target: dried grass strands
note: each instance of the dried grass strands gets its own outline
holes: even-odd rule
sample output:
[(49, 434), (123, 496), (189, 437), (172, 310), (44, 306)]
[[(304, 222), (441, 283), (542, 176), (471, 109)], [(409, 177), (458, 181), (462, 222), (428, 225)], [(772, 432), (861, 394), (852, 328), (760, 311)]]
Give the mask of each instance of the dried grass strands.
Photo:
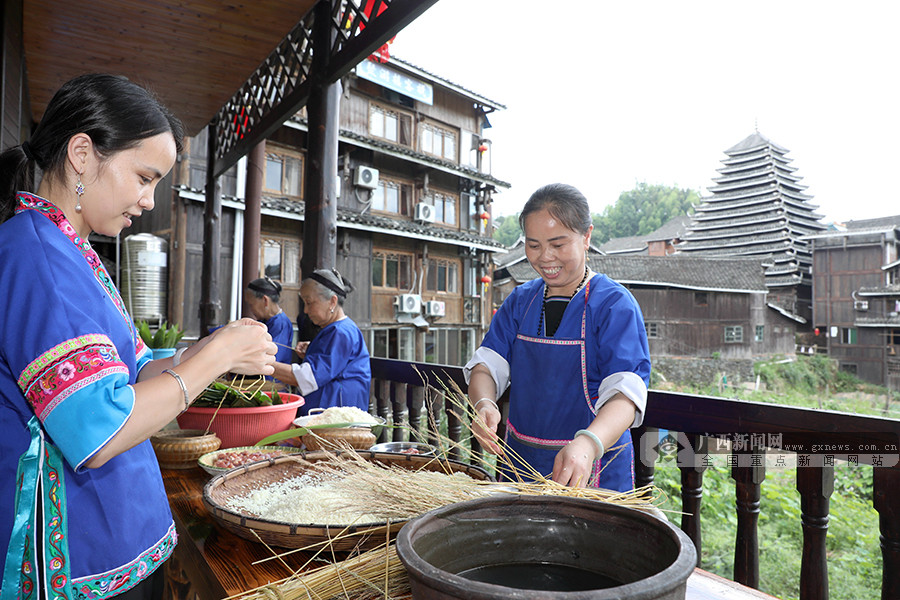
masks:
[(393, 544), (386, 544), (342, 561), (337, 561), (290, 577), (278, 582), (260, 587), (229, 599), (238, 598), (245, 600), (329, 600), (341, 599), (358, 600), (398, 600), (409, 597), (409, 584), (406, 571), (396, 554)]
[[(503, 440), (498, 438), (497, 442), (502, 452), (496, 456), (496, 468), (513, 481), (499, 485), (508, 488), (509, 493), (536, 495), (552, 495), (590, 499), (647, 510), (664, 510), (659, 507), (668, 499), (660, 489), (650, 485), (626, 492), (620, 492), (590, 487), (572, 487), (564, 486), (543, 475), (532, 467)], [(469, 398), (451, 378), (448, 385), (439, 380), (444, 397), (456, 410), (449, 410), (468, 430), (474, 438), (474, 427), (482, 422)], [(489, 470), (495, 469), (493, 461), (478, 453), (471, 453), (470, 460)], [(456, 442), (437, 433), (442, 445), (467, 451), (461, 442)], [(623, 446), (609, 448), (617, 452), (601, 467), (601, 471), (620, 455)], [(426, 383), (426, 390), (436, 388), (430, 388)], [(433, 427), (433, 431), (438, 431), (438, 427)]]

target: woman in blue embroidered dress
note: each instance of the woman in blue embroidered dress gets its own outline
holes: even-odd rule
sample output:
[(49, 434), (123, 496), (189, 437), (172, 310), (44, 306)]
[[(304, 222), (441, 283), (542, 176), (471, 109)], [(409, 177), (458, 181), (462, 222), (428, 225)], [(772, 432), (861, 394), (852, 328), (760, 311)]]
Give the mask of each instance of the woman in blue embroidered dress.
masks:
[(254, 318), (264, 323), (273, 341), (279, 346), (275, 361), (289, 363), (292, 357), (293, 323), (284, 312), (279, 304), (282, 287), (280, 283), (267, 277), (254, 279), (248, 284), (244, 294), (244, 303)]
[(362, 333), (356, 324), (343, 311), (344, 298), (355, 288), (336, 269), (318, 269), (302, 281), (300, 291), (305, 313), (320, 330), (311, 341), (298, 343), (295, 349), (304, 362), (291, 364), (276, 362), (274, 378), (297, 387), (306, 400), (301, 410), (305, 413), (314, 408), (328, 408), (338, 406), (352, 406), (365, 411), (369, 408), (370, 374), (370, 358)]
[[(152, 361), (111, 278), (87, 239), (92, 232), (115, 237), (144, 211), (153, 209), (155, 187), (172, 167), (184, 136), (180, 122), (143, 88), (122, 77), (92, 73), (70, 80), (54, 95), (30, 140), (0, 154), (0, 285), (4, 318), (0, 320), (0, 558), (3, 598), (161, 598), (163, 563), (171, 554), (177, 539), (158, 464), (148, 438), (178, 415), (212, 381), (225, 371), (271, 375), (276, 347), (263, 326), (250, 318), (230, 324), (175, 357)], [(36, 193), (28, 193), (29, 175), (37, 166), (43, 175)]]
[(623, 491), (634, 488), (634, 453), (628, 429), (642, 423), (650, 371), (649, 354), (641, 311), (630, 292), (604, 275), (593, 273), (586, 260), (593, 226), (586, 198), (572, 186), (554, 183), (535, 191), (518, 217), (525, 236), (525, 256), (540, 277), (517, 287), (496, 312), (486, 337), (464, 369), (469, 385), (468, 394), (480, 419), (474, 429), (480, 444), (493, 454), (501, 451), (495, 434), (502, 416), (495, 401), (511, 386), (506, 442), (511, 449), (510, 460), (521, 457), (530, 467), (560, 483), (573, 486), (590, 485)]

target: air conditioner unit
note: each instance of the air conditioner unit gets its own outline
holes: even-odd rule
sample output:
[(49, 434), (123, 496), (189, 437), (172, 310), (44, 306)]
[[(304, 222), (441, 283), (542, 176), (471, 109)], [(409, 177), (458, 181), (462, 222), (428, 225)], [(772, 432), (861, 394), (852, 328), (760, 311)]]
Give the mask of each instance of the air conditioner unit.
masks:
[(416, 221), (424, 223), (432, 223), (435, 221), (434, 210), (433, 206), (424, 202), (418, 202), (415, 207), (415, 215), (414, 217)]
[(425, 303), (425, 315), (433, 317), (443, 317), (446, 313), (446, 309), (445, 302), (441, 301), (429, 301)]
[(854, 309), (857, 311), (868, 311), (869, 305), (868, 301), (862, 300), (854, 300)]
[(353, 182), (355, 186), (368, 189), (376, 189), (379, 181), (379, 170), (365, 166), (359, 166), (355, 169)]
[(414, 294), (400, 294), (395, 297), (395, 305), (400, 313), (413, 314), (417, 314), (421, 312), (422, 303), (421, 296)]

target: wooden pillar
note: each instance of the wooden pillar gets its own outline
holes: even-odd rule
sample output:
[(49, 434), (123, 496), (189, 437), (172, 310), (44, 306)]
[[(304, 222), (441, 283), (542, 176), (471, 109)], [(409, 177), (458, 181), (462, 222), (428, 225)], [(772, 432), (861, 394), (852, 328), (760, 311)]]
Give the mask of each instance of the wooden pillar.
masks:
[(801, 497), (801, 518), (803, 533), (803, 544), (800, 580), (800, 600), (827, 600), (829, 596), (826, 547), (826, 536), (828, 527), (830, 498), (834, 488), (834, 470), (832, 466), (797, 466), (797, 487)]
[[(391, 426), (393, 414), (391, 400), (391, 391), (392, 381), (384, 379), (377, 379), (371, 381), (371, 388), (375, 391), (377, 410), (377, 416), (384, 418), (387, 424)], [(380, 443), (392, 441), (389, 427), (383, 428), (377, 441)]]
[(879, 514), (880, 536), (880, 542), (883, 560), (882, 571), (882, 600), (886, 600), (900, 597), (900, 496), (898, 492), (900, 488), (900, 465), (895, 465), (891, 467), (874, 467), (874, 507)]
[(750, 460), (750, 465), (737, 465), (732, 468), (732, 477), (735, 482), (737, 525), (734, 560), (734, 580), (744, 585), (755, 588), (759, 588), (758, 518), (760, 510), (761, 485), (765, 477), (765, 447), (751, 444), (745, 452), (735, 452), (734, 456), (739, 460)]
[[(177, 189), (172, 189), (171, 194), (172, 201), (170, 214), (172, 234), (169, 249), (168, 265), (169, 269), (169, 288), (167, 313), (171, 322), (179, 324), (184, 328), (185, 324), (185, 304), (187, 245), (187, 228), (188, 222), (186, 201), (181, 198)], [(180, 159), (176, 164), (177, 172), (175, 178), (176, 183), (189, 182), (189, 159), (191, 138), (185, 138), (183, 151)]]
[[(248, 156), (245, 191), (245, 203), (243, 233), (243, 246), (241, 291), (246, 288), (247, 284), (258, 277), (260, 270), (259, 261), (260, 253), (261, 205), (265, 160), (265, 140), (255, 145)], [(241, 316), (250, 316), (247, 308), (242, 303)]]
[[(303, 225), (303, 252), (301, 262), (301, 271), (304, 277), (318, 268), (334, 268), (336, 261), (336, 222), (338, 143), (341, 82), (329, 84), (323, 79), (328, 67), (329, 52), (314, 52), (309, 78), (314, 82), (307, 105), (309, 118), (308, 123), (305, 204), (305, 213)], [(330, 13), (331, 2), (318, 2), (314, 8), (316, 12), (313, 30), (313, 47), (319, 49), (330, 49), (333, 45), (334, 35)]]
[(658, 449), (659, 430), (655, 428), (650, 428), (643, 426), (631, 430), (632, 441), (635, 451), (635, 462), (634, 466), (635, 478), (635, 487), (639, 488), (653, 484), (655, 476), (655, 461), (658, 457)]
[(409, 441), (409, 428), (410, 424), (409, 411), (407, 401), (407, 383), (395, 382), (393, 388), (392, 407), (394, 428), (393, 433), (392, 441)]
[(707, 455), (707, 438), (697, 434), (686, 434), (685, 436), (691, 447), (678, 452), (680, 457), (689, 457), (689, 464), (679, 464), (681, 475), (682, 499), (682, 514), (681, 528), (694, 543), (697, 555), (697, 566), (700, 566), (702, 545), (701, 526), (701, 514), (702, 486), (703, 474), (707, 467), (703, 458)]
[(210, 327), (220, 324), (221, 303), (219, 289), (219, 279), (221, 256), (221, 190), (215, 172), (216, 144), (216, 130), (214, 124), (209, 124), (208, 129), (207, 162), (204, 216), (204, 239), (202, 259), (200, 318), (200, 337), (207, 335)]

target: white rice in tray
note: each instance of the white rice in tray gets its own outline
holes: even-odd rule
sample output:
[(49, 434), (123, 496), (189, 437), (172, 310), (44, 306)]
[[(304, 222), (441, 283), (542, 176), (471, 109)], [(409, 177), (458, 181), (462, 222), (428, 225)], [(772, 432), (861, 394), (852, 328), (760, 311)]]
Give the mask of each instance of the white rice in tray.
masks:
[(299, 476), (268, 484), (264, 487), (256, 489), (243, 496), (229, 498), (224, 506), (234, 510), (268, 520), (297, 524), (317, 524), (340, 525), (379, 523), (378, 517), (346, 507), (344, 492), (335, 489), (335, 480), (322, 479), (309, 474)]
[(308, 422), (309, 425), (336, 424), (341, 423), (377, 424), (378, 420), (367, 412), (356, 407), (349, 406), (345, 407), (331, 407), (322, 412), (311, 417)]

